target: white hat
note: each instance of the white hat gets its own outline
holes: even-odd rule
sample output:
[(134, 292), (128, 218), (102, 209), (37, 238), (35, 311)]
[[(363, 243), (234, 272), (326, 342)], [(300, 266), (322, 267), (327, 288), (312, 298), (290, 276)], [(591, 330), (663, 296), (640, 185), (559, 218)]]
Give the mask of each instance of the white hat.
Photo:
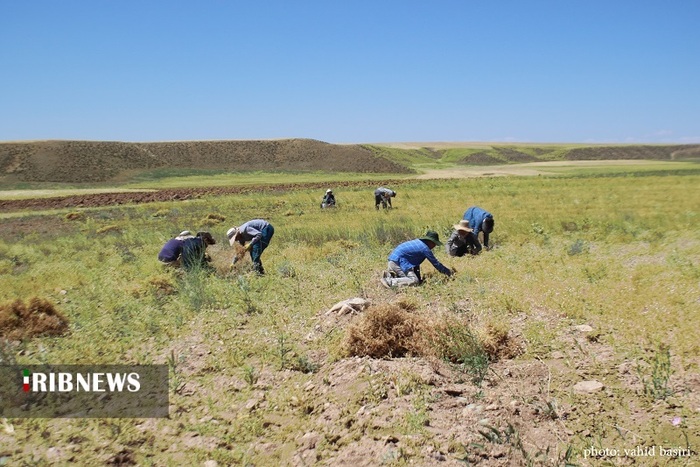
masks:
[(179, 237), (185, 236), (189, 236), (192, 235), (190, 231), (189, 230), (185, 230), (178, 234)]
[(331, 189), (327, 189), (326, 192), (326, 193), (330, 193), (333, 191)]
[(232, 247), (236, 240), (236, 236), (238, 232), (238, 228), (235, 226), (228, 230), (226, 234), (230, 244)]

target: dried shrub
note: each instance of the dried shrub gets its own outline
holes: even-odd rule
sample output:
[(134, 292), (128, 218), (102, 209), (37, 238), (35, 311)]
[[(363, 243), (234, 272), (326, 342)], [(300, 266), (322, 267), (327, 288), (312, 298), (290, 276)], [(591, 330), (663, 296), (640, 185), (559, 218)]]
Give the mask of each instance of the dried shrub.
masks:
[(237, 264), (241, 262), (241, 260), (245, 257), (246, 251), (244, 246), (239, 243), (234, 243), (233, 247), (234, 251), (234, 257), (236, 258), (236, 262)]
[(108, 225), (106, 226), (101, 228), (96, 231), (97, 234), (100, 234), (114, 232), (120, 232), (122, 228), (116, 225)]
[[(384, 304), (371, 307), (348, 327), (345, 342), (345, 354), (353, 356), (367, 356), (378, 358), (410, 355), (437, 358), (456, 364), (486, 368), (489, 361), (494, 361), (504, 358), (512, 358), (522, 353), (521, 345), (510, 336), (506, 327), (489, 324), (480, 332), (475, 329), (461, 317), (452, 313), (420, 313), (416, 304), (403, 298), (393, 304)], [(477, 366), (474, 362), (481, 362)]]
[(0, 305), (0, 336), (10, 340), (19, 340), (41, 336), (59, 336), (65, 334), (68, 330), (68, 320), (47, 300), (36, 297), (32, 297), (26, 304), (20, 299)]
[(509, 333), (507, 328), (496, 326), (492, 324), (488, 324), (483, 332), (479, 337), (485, 351), (488, 354), (491, 361), (496, 361), (502, 359), (511, 359), (521, 354), (523, 350), (521, 345)]
[(349, 326), (346, 337), (345, 346), (348, 355), (357, 356), (369, 356), (374, 358), (393, 357), (399, 357), (409, 354), (420, 354), (415, 344), (422, 327), (420, 318), (404, 308), (400, 304), (385, 304), (369, 308), (359, 319)]
[(209, 227), (217, 225), (225, 221), (227, 219), (223, 216), (218, 214), (208, 213), (199, 223), (203, 226)]
[(164, 275), (160, 275), (149, 278), (147, 282), (150, 290), (152, 291), (155, 296), (160, 298), (171, 295), (175, 294), (177, 290), (174, 284), (170, 280), (169, 276)]
[(72, 212), (67, 214), (66, 213), (65, 219), (70, 221), (75, 220), (81, 220), (84, 218), (84, 214), (80, 212)]

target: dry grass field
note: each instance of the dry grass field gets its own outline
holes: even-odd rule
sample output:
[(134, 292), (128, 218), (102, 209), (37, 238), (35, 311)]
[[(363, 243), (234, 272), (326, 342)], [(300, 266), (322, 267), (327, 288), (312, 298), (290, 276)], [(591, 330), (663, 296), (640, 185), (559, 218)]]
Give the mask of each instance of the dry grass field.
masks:
[[(469, 166), (447, 167), (443, 177), (420, 179), (423, 175), (331, 183), (318, 174), (316, 182), (202, 192), (192, 196), (125, 204), (75, 198), (65, 204), (8, 205), (0, 227), (0, 359), (7, 364), (166, 364), (170, 372), (170, 417), (163, 419), (0, 419), (0, 464), (15, 465), (488, 465), (698, 465), (700, 439), (700, 333), (694, 324), (700, 311), (700, 203), (691, 194), (700, 182), (694, 162), (542, 162), (504, 167), (517, 173), (468, 173)], [(424, 264), (425, 284), (414, 288), (387, 291), (378, 280), (391, 250), (399, 243), (435, 229), (443, 241), (469, 205), (480, 205), (495, 214), (494, 248), (474, 257), (450, 258), (438, 247), (436, 257), (458, 273), (448, 279)], [(183, 229), (211, 231), (218, 242), (208, 249), (212, 267), (188, 272), (163, 268), (155, 258), (163, 243)], [(252, 273), (248, 257), (230, 268), (233, 251), (224, 237), (227, 228), (260, 216), (275, 225), (275, 236), (263, 256), (267, 275)], [(393, 210), (374, 210), (372, 190), (382, 180), (398, 191)], [(330, 211), (318, 207), (326, 186), (335, 189), (339, 207)], [(22, 319), (37, 335), (20, 333)], [(59, 316), (42, 332), (37, 324)], [(362, 305), (333, 306), (351, 298)]]

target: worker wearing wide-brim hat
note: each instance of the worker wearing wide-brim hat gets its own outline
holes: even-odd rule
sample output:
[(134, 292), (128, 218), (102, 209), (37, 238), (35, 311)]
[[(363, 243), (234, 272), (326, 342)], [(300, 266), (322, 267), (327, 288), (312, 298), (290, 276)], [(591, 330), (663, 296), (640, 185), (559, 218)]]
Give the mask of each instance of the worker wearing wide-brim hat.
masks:
[[(261, 275), (265, 273), (261, 259), (262, 252), (267, 248), (274, 234), (274, 228), (270, 223), (262, 219), (254, 219), (239, 226), (230, 228), (227, 232), (227, 237), (231, 246), (237, 242), (245, 247), (246, 251), (250, 251), (250, 255), (255, 271)], [(234, 256), (232, 263), (236, 262), (238, 258)]]
[(174, 267), (181, 267), (181, 257), (184, 241), (195, 237), (187, 230), (181, 232), (175, 237), (166, 242), (158, 254), (158, 259), (163, 265)]
[(427, 231), (425, 235), (416, 239), (399, 244), (389, 255), (387, 269), (383, 274), (381, 281), (382, 285), (389, 288), (420, 284), (422, 280), (420, 273), (420, 265), (426, 258), (439, 272), (448, 276), (452, 276), (452, 271), (437, 260), (431, 250), (436, 246), (441, 246), (442, 244), (439, 239), (439, 235), (433, 231)]
[(453, 226), (453, 231), (445, 245), (447, 254), (454, 257), (461, 257), (467, 254), (467, 253), (476, 254), (476, 247), (472, 234), (474, 230), (470, 226), (469, 221), (463, 219), (457, 224)]

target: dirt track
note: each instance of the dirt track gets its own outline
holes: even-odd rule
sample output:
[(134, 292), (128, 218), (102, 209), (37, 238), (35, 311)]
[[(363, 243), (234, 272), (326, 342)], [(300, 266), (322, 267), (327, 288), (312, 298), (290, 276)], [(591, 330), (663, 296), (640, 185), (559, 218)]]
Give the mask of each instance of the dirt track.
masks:
[[(107, 206), (193, 199), (205, 196), (215, 196), (235, 194), (246, 194), (264, 191), (277, 191), (281, 192), (300, 189), (326, 189), (328, 182), (310, 182), (308, 183), (264, 185), (224, 187), (167, 189), (149, 192), (130, 192), (77, 195), (62, 197), (7, 200), (0, 200), (0, 212), (7, 212), (27, 210), (42, 210), (68, 208)], [(336, 187), (374, 187), (384, 184), (397, 185), (416, 180), (403, 180), (399, 180), (336, 182), (332, 183)]]

